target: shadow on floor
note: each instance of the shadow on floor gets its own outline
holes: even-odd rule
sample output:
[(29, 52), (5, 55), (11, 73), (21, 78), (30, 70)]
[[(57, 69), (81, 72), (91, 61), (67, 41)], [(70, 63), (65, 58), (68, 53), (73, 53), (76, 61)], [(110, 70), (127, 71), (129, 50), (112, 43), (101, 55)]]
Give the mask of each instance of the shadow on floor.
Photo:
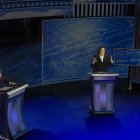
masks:
[(57, 140), (57, 137), (54, 135), (46, 131), (43, 131), (39, 129), (34, 129), (32, 130), (31, 130), (22, 136), (23, 137), (18, 138), (18, 140), (33, 140), (31, 139), (38, 140)]

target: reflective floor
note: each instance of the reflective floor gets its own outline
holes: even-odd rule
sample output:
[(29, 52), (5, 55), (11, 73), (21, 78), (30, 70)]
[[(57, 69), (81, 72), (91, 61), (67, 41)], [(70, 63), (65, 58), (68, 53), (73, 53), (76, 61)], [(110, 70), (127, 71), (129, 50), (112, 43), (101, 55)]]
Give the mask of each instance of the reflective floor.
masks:
[(34, 98), (26, 99), (24, 105), (24, 117), (26, 125), (28, 129), (28, 133), (23, 136), (18, 140), (37, 140), (35, 139), (42, 140), (104, 140), (134, 140), (140, 140), (140, 93), (129, 95), (125, 93), (115, 93), (114, 98), (114, 104), (115, 114), (111, 116), (105, 115), (101, 116), (97, 116), (89, 114), (88, 109), (90, 102), (90, 93), (72, 94), (71, 95), (64, 92), (63, 94), (59, 95), (48, 96), (46, 95)]

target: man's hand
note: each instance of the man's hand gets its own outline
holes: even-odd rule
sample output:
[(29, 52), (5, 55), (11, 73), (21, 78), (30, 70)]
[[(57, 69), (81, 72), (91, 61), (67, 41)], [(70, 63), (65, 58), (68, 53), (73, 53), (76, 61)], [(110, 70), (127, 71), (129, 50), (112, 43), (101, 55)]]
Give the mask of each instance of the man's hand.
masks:
[(9, 82), (9, 85), (12, 86), (16, 86), (18, 85), (14, 82)]

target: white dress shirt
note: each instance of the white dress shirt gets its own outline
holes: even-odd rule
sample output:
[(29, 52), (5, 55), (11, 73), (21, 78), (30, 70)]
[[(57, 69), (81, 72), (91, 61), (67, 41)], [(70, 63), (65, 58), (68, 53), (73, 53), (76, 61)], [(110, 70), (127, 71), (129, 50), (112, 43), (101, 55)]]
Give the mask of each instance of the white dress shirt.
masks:
[(103, 62), (104, 56), (100, 56), (101, 61)]

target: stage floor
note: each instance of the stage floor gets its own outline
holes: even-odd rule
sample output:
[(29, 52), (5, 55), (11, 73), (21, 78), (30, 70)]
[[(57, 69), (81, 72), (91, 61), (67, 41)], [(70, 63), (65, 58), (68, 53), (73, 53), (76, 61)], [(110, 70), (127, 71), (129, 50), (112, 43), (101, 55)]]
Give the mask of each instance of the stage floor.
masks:
[[(123, 92), (115, 93), (114, 98), (114, 104), (115, 114), (112, 116), (96, 116), (88, 114), (88, 108), (90, 104), (90, 94), (88, 89), (87, 93), (84, 91), (79, 94), (76, 93), (77, 91), (72, 90), (73, 94), (67, 94), (66, 88), (63, 93), (59, 93), (51, 96), (51, 94), (30, 98), (25, 99), (24, 108), (24, 117), (26, 125), (28, 129), (28, 133), (18, 140), (29, 140), (33, 139), (42, 140), (119, 140), (140, 140), (140, 134), (139, 132), (140, 128), (140, 93), (132, 94), (134, 95), (129, 95)], [(60, 90), (57, 91), (60, 92)]]

